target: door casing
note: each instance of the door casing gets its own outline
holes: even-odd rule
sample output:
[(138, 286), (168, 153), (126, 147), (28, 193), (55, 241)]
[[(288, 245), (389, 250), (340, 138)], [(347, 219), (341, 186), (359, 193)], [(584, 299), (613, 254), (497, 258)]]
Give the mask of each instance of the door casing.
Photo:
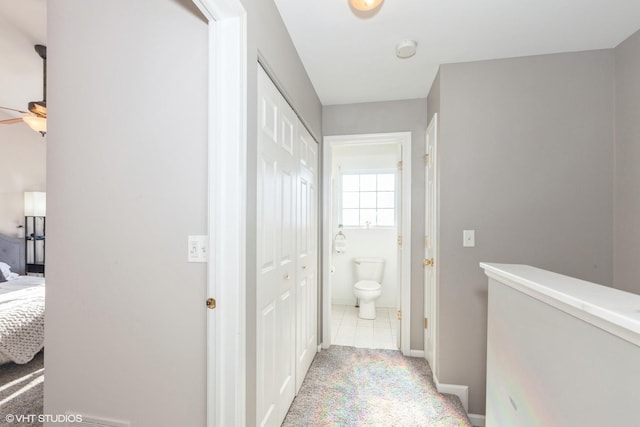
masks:
[(247, 64), (246, 13), (240, 0), (192, 0), (208, 21), (209, 32), (208, 137), (208, 236), (209, 243), (207, 282), (207, 296), (218, 300), (217, 308), (206, 310), (204, 296), (202, 306), (207, 312), (207, 352), (206, 359), (207, 369), (206, 390), (207, 426), (245, 425), (246, 401), (245, 379), (246, 351), (245, 339), (246, 331), (245, 295), (246, 291), (245, 266), (247, 170), (245, 165), (247, 154)]
[(340, 145), (391, 142), (398, 142), (402, 147), (402, 197), (401, 216), (403, 243), (403, 252), (402, 261), (399, 267), (402, 275), (401, 294), (401, 302), (402, 318), (400, 323), (401, 351), (406, 356), (410, 356), (410, 319), (411, 273), (411, 132), (396, 132), (392, 133), (362, 134), (331, 136), (324, 136), (322, 170), (322, 195), (323, 199), (322, 210), (322, 342), (322, 348), (328, 348), (331, 344), (331, 277), (330, 273), (332, 248), (332, 211), (331, 162), (334, 147)]
[[(425, 286), (424, 305), (425, 319), (428, 319), (428, 326), (424, 332), (424, 342), (425, 356), (435, 376), (436, 375), (437, 363), (436, 339), (437, 327), (437, 301), (439, 278), (439, 270), (438, 266), (439, 258), (439, 240), (438, 236), (439, 226), (439, 201), (438, 178), (437, 147), (437, 122), (438, 116), (436, 112), (429, 124), (425, 136), (425, 154), (429, 155), (428, 164), (425, 163), (425, 259), (433, 259), (434, 263), (428, 266), (424, 265), (424, 269), (431, 269), (430, 273), (425, 270)], [(427, 244), (426, 238), (430, 239)]]

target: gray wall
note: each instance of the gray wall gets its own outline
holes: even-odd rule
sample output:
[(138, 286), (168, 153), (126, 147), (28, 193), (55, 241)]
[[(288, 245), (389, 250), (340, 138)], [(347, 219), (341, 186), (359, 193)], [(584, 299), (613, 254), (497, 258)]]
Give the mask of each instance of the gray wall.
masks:
[[(610, 286), (613, 276), (613, 214), (612, 210), (614, 122), (614, 79), (613, 52), (609, 50), (446, 65), (440, 68), (440, 132), (439, 137), (440, 197), (440, 268), (438, 354), (437, 376), (442, 383), (469, 385), (469, 411), (481, 415), (485, 408), (486, 326), (487, 316), (487, 280), (478, 265), (480, 261), (527, 264)], [(476, 248), (462, 248), (462, 229), (476, 229)]]
[(615, 162), (615, 206), (614, 286), (618, 288), (640, 294), (640, 264), (637, 259), (640, 252), (640, 97), (640, 30), (618, 46), (615, 50), (616, 90), (616, 139)]
[(424, 316), (423, 275), (422, 259), (424, 255), (423, 237), (424, 233), (424, 170), (422, 158), (424, 154), (425, 134), (427, 123), (427, 99), (416, 99), (412, 100), (327, 106), (323, 107), (323, 134), (327, 136), (412, 131), (412, 180), (411, 211), (412, 221), (411, 228), (412, 232), (411, 241), (412, 260), (411, 281), (411, 296), (410, 349), (422, 350), (424, 339), (423, 320)]
[[(3, 125), (0, 129), (0, 152), (3, 160), (0, 169), (0, 233), (12, 236), (17, 236), (19, 231), (16, 226), (24, 223), (24, 191), (46, 191), (46, 138), (29, 128), (25, 122), (11, 125)], [(11, 118), (3, 114), (2, 119)]]
[[(50, 112), (47, 160), (48, 213), (46, 366), (47, 372), (45, 412), (58, 414), (70, 411), (132, 421), (132, 425), (205, 425), (206, 392), (205, 325), (206, 265), (186, 263), (186, 235), (207, 233), (207, 24), (189, 0), (92, 0), (49, 1), (49, 94)], [(254, 424), (255, 390), (255, 253), (255, 171), (257, 59), (259, 48), (301, 115), (317, 136), (321, 134), (321, 106), (272, 1), (243, 0), (247, 13), (248, 110), (249, 176), (248, 212), (247, 307), (247, 386), (248, 424)]]

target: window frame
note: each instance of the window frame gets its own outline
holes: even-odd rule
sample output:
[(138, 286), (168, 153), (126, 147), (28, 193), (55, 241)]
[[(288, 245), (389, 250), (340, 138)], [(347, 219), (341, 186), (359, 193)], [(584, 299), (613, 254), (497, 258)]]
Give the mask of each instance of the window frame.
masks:
[[(339, 194), (338, 207), (339, 211), (337, 216), (338, 218), (338, 223), (345, 229), (396, 229), (398, 225), (398, 178), (399, 176), (397, 168), (381, 168), (379, 169), (350, 169), (340, 171), (338, 178), (338, 190)], [(343, 177), (346, 175), (378, 175), (381, 174), (389, 174), (394, 176), (393, 201), (393, 225), (384, 225), (372, 224), (368, 226), (364, 225), (348, 225), (343, 222), (343, 193)], [(377, 202), (377, 194), (381, 192), (377, 190), (377, 184), (376, 187), (376, 206), (375, 210), (378, 211)], [(357, 207), (358, 211), (359, 211), (363, 208)]]

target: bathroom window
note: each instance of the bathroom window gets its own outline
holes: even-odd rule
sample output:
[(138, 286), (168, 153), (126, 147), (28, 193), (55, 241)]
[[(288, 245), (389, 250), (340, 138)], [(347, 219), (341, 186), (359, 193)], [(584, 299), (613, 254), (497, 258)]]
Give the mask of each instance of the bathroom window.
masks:
[(395, 172), (387, 172), (383, 173), (362, 173), (356, 174), (346, 173), (342, 174), (342, 223), (345, 227), (354, 226), (395, 226)]

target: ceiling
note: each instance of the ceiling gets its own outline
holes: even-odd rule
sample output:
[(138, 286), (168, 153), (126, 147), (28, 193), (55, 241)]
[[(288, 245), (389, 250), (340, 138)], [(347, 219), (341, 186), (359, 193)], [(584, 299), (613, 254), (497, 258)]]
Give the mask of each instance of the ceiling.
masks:
[[(407, 99), (426, 97), (440, 64), (607, 48), (613, 48), (640, 28), (640, 0), (385, 0), (377, 14), (365, 19), (354, 14), (345, 0), (274, 0), (278, 8), (319, 97), (323, 105)], [(418, 42), (417, 55), (407, 59), (398, 59), (395, 54), (395, 45), (403, 39), (412, 39)]]
[[(34, 50), (34, 44), (46, 44), (47, 27), (46, 22), (46, 0), (21, 0), (17, 1), (0, 1), (0, 59), (0, 106), (24, 110), (28, 108), (28, 102), (42, 100), (43, 66), (42, 60)], [(0, 120), (13, 117), (20, 117), (20, 114), (0, 110)]]
[[(327, 105), (417, 98), (426, 96), (440, 64), (614, 47), (640, 28), (640, 0), (385, 0), (377, 14), (365, 19), (354, 14), (345, 0), (274, 0), (280, 12), (322, 104)], [(42, 99), (42, 61), (33, 49), (34, 44), (46, 44), (46, 0), (19, 0), (19, 8), (14, 1), (0, 1), (0, 106), (26, 110), (28, 102)], [(395, 56), (395, 45), (404, 38), (418, 41), (418, 51), (412, 58), (400, 59)], [(20, 116), (0, 110), (0, 119)]]

